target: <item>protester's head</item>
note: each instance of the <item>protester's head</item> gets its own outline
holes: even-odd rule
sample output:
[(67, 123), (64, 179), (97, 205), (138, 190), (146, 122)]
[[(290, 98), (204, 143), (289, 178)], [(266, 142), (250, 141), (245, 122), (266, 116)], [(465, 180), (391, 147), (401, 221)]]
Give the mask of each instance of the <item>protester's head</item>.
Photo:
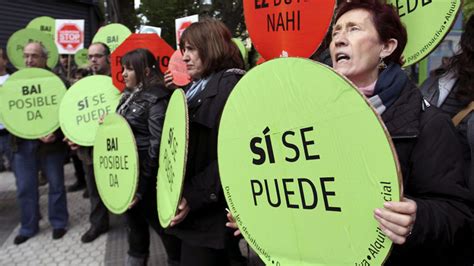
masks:
[(61, 66), (66, 69), (68, 68), (69, 58), (70, 57), (66, 54), (61, 54), (59, 60)]
[(23, 52), (23, 56), (26, 67), (30, 67), (45, 68), (47, 67), (48, 52), (46, 48), (41, 43), (37, 42), (30, 42), (24, 47)]
[(6, 69), (8, 61), (6, 53), (3, 49), (4, 48), (0, 48), (0, 72), (6, 71)]
[(226, 69), (235, 68), (243, 68), (244, 64), (239, 49), (232, 40), (232, 36), (230, 31), (222, 22), (209, 19), (191, 24), (184, 32), (180, 40), (180, 48), (183, 55), (183, 59), (187, 65), (189, 75), (194, 79), (198, 79), (208, 76), (214, 72)]
[(108, 75), (110, 72), (110, 50), (106, 44), (98, 42), (90, 45), (88, 49), (88, 58), (91, 69), (93, 73), (93, 74), (97, 74)]
[(459, 99), (469, 101), (469, 102), (474, 100), (474, 16), (471, 15), (464, 27), (464, 31), (461, 37), (460, 44), (460, 51), (457, 55), (453, 56), (451, 61), (447, 69), (454, 71), (458, 79), (458, 88), (457, 96)]
[(332, 39), (330, 46), (331, 57), (334, 69), (347, 77), (358, 86), (368, 86), (377, 80), (379, 72), (379, 66), (392, 63), (403, 64), (402, 53), (405, 47), (407, 40), (407, 35), (406, 30), (402, 24), (393, 6), (374, 0), (352, 0), (354, 1), (342, 3), (336, 12), (335, 23), (333, 26)]
[(89, 75), (90, 75), (90, 71), (88, 69), (84, 68), (77, 68), (72, 75), (71, 81), (71, 85), (72, 85), (81, 79)]
[(127, 88), (132, 88), (136, 86), (141, 83), (144, 88), (149, 88), (149, 86), (158, 84), (163, 82), (163, 75), (158, 70), (157, 62), (155, 57), (149, 50), (145, 49), (135, 49), (125, 54), (121, 59), (122, 71), (122, 75)]

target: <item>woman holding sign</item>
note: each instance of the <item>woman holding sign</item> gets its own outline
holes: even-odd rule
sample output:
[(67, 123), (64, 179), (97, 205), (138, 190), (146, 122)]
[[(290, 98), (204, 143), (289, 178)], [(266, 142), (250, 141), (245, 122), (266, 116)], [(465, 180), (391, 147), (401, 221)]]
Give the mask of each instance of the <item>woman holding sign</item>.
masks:
[(129, 229), (128, 234), (129, 247), (127, 265), (146, 265), (149, 252), (149, 225), (160, 235), (168, 255), (170, 263), (179, 260), (179, 240), (172, 236), (165, 234), (159, 224), (156, 209), (156, 179), (158, 167), (158, 158), (161, 135), (165, 112), (167, 107), (171, 92), (164, 87), (162, 74), (156, 70), (156, 60), (152, 53), (145, 49), (136, 49), (125, 54), (121, 60), (123, 71), (122, 75), (126, 84), (126, 88), (116, 111), (127, 120), (134, 134), (137, 146), (139, 158), (139, 178), (137, 191), (126, 215)]
[[(181, 254), (181, 265), (237, 265), (243, 262), (238, 245), (237, 240), (232, 238), (232, 233), (225, 228), (226, 214), (226, 203), (221, 186), (217, 165), (217, 142), (218, 126), (224, 105), (231, 91), (244, 73), (242, 69), (244, 65), (238, 48), (234, 43), (230, 32), (222, 22), (211, 20), (205, 20), (193, 24), (185, 30), (180, 40), (180, 47), (187, 70), (193, 81), (186, 90), (186, 94), (189, 111), (189, 134), (188, 155), (182, 200), (178, 208), (178, 214), (172, 219), (170, 232), (182, 239)], [(166, 86), (172, 86), (173, 76), (169, 72), (165, 77)]]
[(425, 103), (420, 92), (400, 67), (403, 63), (401, 56), (407, 41), (407, 33), (393, 7), (376, 1), (351, 1), (340, 6), (336, 14), (330, 47), (331, 56), (335, 70), (349, 79), (367, 98), (384, 122), (391, 136), (397, 152), (403, 178), (403, 194), (400, 202), (386, 202), (382, 208), (374, 210), (374, 217), (379, 223), (380, 229), (396, 244), (385, 265), (468, 265), (468, 254), (473, 251), (468, 240), (470, 236), (469, 223), (472, 214), (468, 205), (469, 197), (463, 172), (461, 149), (449, 117)]

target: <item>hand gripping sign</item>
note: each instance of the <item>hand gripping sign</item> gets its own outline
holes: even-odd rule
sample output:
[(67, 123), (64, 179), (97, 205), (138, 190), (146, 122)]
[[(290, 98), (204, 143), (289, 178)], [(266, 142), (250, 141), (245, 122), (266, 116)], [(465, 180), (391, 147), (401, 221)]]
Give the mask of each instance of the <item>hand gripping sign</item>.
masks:
[(335, 0), (244, 0), (244, 12), (246, 24), (251, 38), (258, 52), (267, 60), (280, 57), (310, 57), (317, 49), (327, 33), (335, 7)]
[(47, 70), (36, 68), (28, 68), (16, 72), (6, 81), (0, 91), (0, 111), (5, 126), (9, 132), (19, 137), (27, 139), (36, 139), (47, 135), (54, 132), (59, 126), (58, 112), (60, 103), (66, 91), (65, 86), (61, 79), (51, 72)]
[(26, 45), (30, 42), (41, 42), (48, 52), (47, 66), (52, 69), (57, 64), (59, 56), (57, 48), (52, 37), (51, 36), (36, 29), (27, 28), (16, 31), (9, 39), (7, 45), (7, 54), (10, 61), (17, 69), (21, 69), (26, 67), (23, 56), (23, 50)]
[(101, 42), (106, 44), (109, 48), (112, 53), (121, 43), (127, 39), (130, 34), (132, 34), (130, 30), (125, 26), (121, 24), (117, 23), (113, 23), (105, 26), (99, 29), (99, 30), (93, 38), (92, 43)]
[(441, 0), (437, 1), (425, 0), (405, 0), (401, 1), (389, 0), (388, 2), (392, 4), (397, 10), (402, 22), (407, 27), (408, 40), (403, 55), (405, 62), (404, 67), (412, 65), (420, 61), (431, 53), (440, 44), (451, 29), (455, 22), (458, 13), (461, 7), (462, 1), (458, 0)]
[(391, 141), (379, 117), (366, 100), (348, 81), (326, 66), (304, 59), (286, 58), (272, 60), (254, 68), (241, 79), (230, 95), (224, 109), (220, 123), (218, 139), (218, 164), (224, 193), (229, 207), (244, 237), (267, 265), (369, 265), (382, 265), (391, 247), (391, 241), (382, 233), (373, 217), (373, 209), (382, 207), (385, 201), (399, 201), (399, 170)]
[(107, 115), (97, 131), (93, 152), (93, 159), (95, 179), (100, 197), (110, 212), (117, 214), (124, 213), (128, 208), (134, 197), (138, 182), (138, 154), (135, 139), (132, 131), (124, 117), (114, 113)]
[(172, 95), (166, 112), (161, 141), (160, 148), (159, 165), (157, 181), (157, 206), (159, 219), (161, 226), (165, 228), (169, 226), (171, 220), (175, 215), (181, 198), (182, 186), (184, 179), (186, 166), (188, 134), (188, 119), (186, 99), (184, 92), (180, 89), (176, 89)]
[(170, 58), (174, 51), (172, 47), (168, 45), (165, 41), (155, 34), (131, 34), (111, 55), (111, 71), (113, 84), (121, 91), (125, 88), (125, 84), (123, 80), (122, 73), (121, 58), (128, 52), (140, 48), (148, 49), (156, 58), (156, 59), (159, 64), (160, 70), (163, 74), (168, 68)]
[(93, 146), (98, 126), (98, 122), (100, 118), (106, 116), (107, 114), (115, 112), (117, 106), (120, 98), (120, 93), (113, 85), (110, 77), (102, 75), (96, 75), (82, 78), (67, 91), (60, 105), (59, 117), (61, 128), (66, 137), (75, 143), (84, 146)]

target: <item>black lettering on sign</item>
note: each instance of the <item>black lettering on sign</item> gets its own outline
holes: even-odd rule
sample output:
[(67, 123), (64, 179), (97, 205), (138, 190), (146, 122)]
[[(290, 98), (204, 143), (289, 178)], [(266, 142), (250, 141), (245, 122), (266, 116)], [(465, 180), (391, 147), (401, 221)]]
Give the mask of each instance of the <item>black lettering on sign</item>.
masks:
[(85, 98), (81, 100), (77, 103), (78, 109), (78, 111), (80, 111), (84, 109), (84, 108), (88, 108), (89, 106), (88, 97), (86, 96), (87, 97), (83, 97)]
[(413, 12), (417, 10), (417, 8), (424, 7), (432, 3), (432, 0), (396, 0), (396, 6), (399, 17), (402, 17)]
[(267, 2), (267, 0), (255, 0), (255, 9), (258, 9), (270, 7), (269, 6)]
[(44, 31), (51, 32), (51, 26), (49, 26), (41, 25), (40, 27), (40, 31)]
[(13, 108), (18, 109), (20, 110), (25, 108), (27, 109), (35, 107), (49, 106), (53, 105), (57, 105), (58, 103), (56, 99), (56, 95), (50, 95), (52, 96), (48, 96), (32, 97), (23, 99), (11, 100), (8, 102), (9, 110), (12, 110)]
[[(320, 155), (315, 153), (313, 147), (316, 143), (309, 136), (312, 131), (314, 131), (314, 127), (310, 126), (310, 127), (301, 128), (298, 135), (295, 131), (290, 130), (283, 132), (281, 138), (281, 142), (283, 146), (291, 151), (292, 156), (285, 156), (285, 161), (293, 163), (300, 159), (301, 149), (303, 150), (304, 158), (306, 160), (320, 160)], [(268, 155), (269, 163), (272, 164), (276, 162), (272, 141), (272, 135), (268, 126), (266, 127), (262, 133), (264, 134), (265, 146), (264, 148), (262, 144), (263, 139), (260, 137), (255, 137), (250, 140), (250, 149), (253, 154), (257, 156), (252, 159), (252, 163), (255, 165), (261, 165), (265, 163)]]
[(107, 41), (107, 43), (118, 42), (118, 36), (107, 36), (106, 43)]
[(40, 94), (41, 92), (41, 86), (39, 83), (38, 85), (24, 86), (22, 88), (22, 94), (25, 95), (36, 94)]
[(36, 120), (39, 119), (43, 119), (43, 118), (40, 111), (38, 109), (35, 113), (35, 111), (27, 111), (27, 120), (30, 121)]
[(117, 187), (118, 189), (119, 185), (118, 178), (116, 174), (111, 174), (113, 173), (109, 174), (109, 186), (112, 187)]
[[(316, 186), (312, 180), (308, 178), (286, 178), (276, 178), (272, 180), (263, 179), (263, 185), (261, 180), (257, 179), (251, 179), (250, 183), (254, 204), (256, 207), (260, 204), (267, 204), (272, 207), (276, 208), (280, 207), (284, 207), (292, 209), (305, 209), (309, 210), (317, 208), (318, 202), (318, 195)], [(337, 212), (341, 212), (343, 208), (339, 207), (331, 206), (329, 200), (328, 196), (336, 196), (335, 191), (328, 191), (326, 183), (335, 181), (335, 177), (319, 177), (321, 191), (320, 192), (324, 201), (324, 207), (326, 211)], [(280, 199), (285, 198), (284, 202)]]
[(106, 142), (107, 144), (107, 151), (117, 151), (118, 149), (118, 138), (107, 138)]
[(283, 13), (271, 14), (267, 14), (267, 32), (290, 31), (301, 31), (301, 17), (300, 10), (296, 11), (288, 11)]

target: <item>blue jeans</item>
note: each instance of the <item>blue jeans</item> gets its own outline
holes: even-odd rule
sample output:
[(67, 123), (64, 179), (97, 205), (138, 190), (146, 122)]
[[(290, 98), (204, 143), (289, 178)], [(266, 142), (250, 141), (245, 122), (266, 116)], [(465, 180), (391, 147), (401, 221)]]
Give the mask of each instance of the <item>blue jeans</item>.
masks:
[(10, 150), (11, 143), (10, 134), (3, 129), (4, 130), (0, 130), (0, 169), (4, 169), (9, 166), (11, 167), (11, 148)]
[(39, 207), (38, 174), (40, 168), (48, 179), (49, 188), (48, 197), (48, 217), (51, 224), (54, 229), (66, 228), (68, 221), (68, 216), (66, 194), (64, 183), (64, 167), (63, 165), (66, 151), (60, 151), (50, 152), (40, 156), (38, 154), (39, 141), (35, 140), (24, 140), (18, 143), (18, 150), (13, 153), (13, 170), (16, 177), (17, 193), (17, 198), (20, 206), (21, 222), (20, 235), (31, 237), (37, 233), (39, 229)]

